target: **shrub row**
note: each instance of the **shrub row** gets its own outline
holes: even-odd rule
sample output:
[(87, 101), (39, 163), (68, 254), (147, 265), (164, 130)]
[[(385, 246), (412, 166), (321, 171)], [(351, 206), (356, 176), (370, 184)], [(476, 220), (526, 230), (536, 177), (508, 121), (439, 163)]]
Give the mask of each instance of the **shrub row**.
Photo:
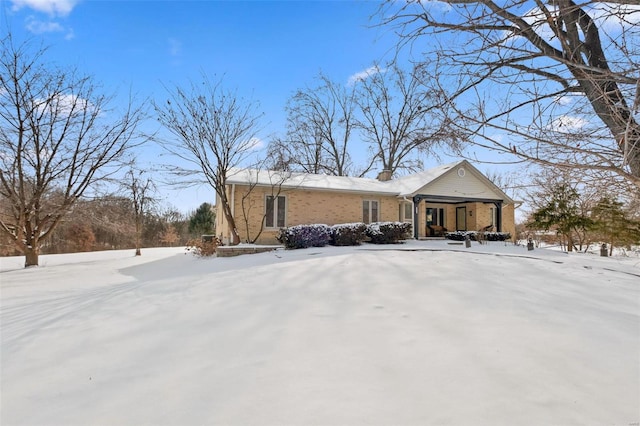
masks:
[(313, 224), (311, 225), (299, 225), (287, 228), (281, 228), (276, 238), (281, 243), (288, 249), (293, 249), (313, 247), (321, 247), (327, 245), (331, 239), (331, 232), (329, 226), (322, 224)]
[(339, 224), (331, 227), (331, 245), (340, 246), (351, 246), (358, 245), (366, 239), (366, 234), (367, 226), (363, 223), (349, 223), (347, 224)]
[(376, 244), (384, 244), (397, 243), (410, 235), (411, 224), (402, 222), (384, 222), (365, 225), (364, 223), (352, 223), (330, 226), (322, 224), (304, 225), (299, 225), (287, 228), (281, 228), (276, 238), (281, 243), (288, 249), (319, 247), (329, 244), (337, 246), (347, 246), (358, 245), (366, 240)]
[(444, 235), (447, 239), (459, 241), (464, 241), (468, 235), (471, 241), (478, 241), (478, 235), (480, 234), (482, 240), (489, 241), (505, 241), (511, 239), (511, 234), (508, 232), (485, 232), (481, 233), (474, 231), (458, 231), (454, 232), (448, 232)]
[(409, 237), (411, 229), (411, 224), (404, 222), (379, 222), (367, 225), (366, 234), (369, 238), (371, 243), (378, 244), (394, 244)]

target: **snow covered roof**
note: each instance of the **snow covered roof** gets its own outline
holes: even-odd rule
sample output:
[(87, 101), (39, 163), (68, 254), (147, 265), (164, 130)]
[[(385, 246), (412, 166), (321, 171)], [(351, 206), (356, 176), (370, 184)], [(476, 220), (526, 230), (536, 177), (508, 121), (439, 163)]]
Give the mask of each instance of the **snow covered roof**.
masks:
[(421, 172), (397, 178), (391, 181), (398, 192), (400, 196), (406, 196), (413, 195), (426, 185), (434, 181), (443, 175), (448, 171), (463, 163), (467, 163), (464, 160), (439, 166)]
[(376, 179), (339, 176), (334, 176), (293, 172), (285, 172), (265, 170), (247, 169), (233, 169), (228, 173), (227, 180), (227, 184), (255, 184), (259, 186), (265, 186), (280, 185), (285, 188), (293, 188), (323, 190), (344, 191), (375, 193), (389, 195), (398, 195), (398, 190), (389, 184), (393, 181), (383, 182)]
[(345, 191), (349, 192), (372, 193), (383, 195), (391, 195), (401, 197), (409, 197), (417, 194), (424, 190), (426, 186), (436, 181), (449, 172), (463, 167), (468, 170), (485, 185), (507, 202), (512, 201), (507, 195), (465, 160), (442, 165), (420, 172), (387, 181), (381, 181), (376, 179), (290, 172), (250, 169), (233, 169), (228, 172), (227, 183), (245, 185), (254, 184), (260, 186), (281, 186), (285, 188), (295, 188), (313, 190)]

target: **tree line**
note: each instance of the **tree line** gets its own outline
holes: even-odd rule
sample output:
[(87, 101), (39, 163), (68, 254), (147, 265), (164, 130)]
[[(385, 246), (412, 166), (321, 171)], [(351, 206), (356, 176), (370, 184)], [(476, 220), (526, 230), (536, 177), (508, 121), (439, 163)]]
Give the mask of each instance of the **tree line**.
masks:
[(585, 251), (591, 248), (594, 243), (606, 245), (609, 255), (613, 254), (614, 248), (630, 250), (633, 245), (640, 245), (640, 199), (635, 197), (613, 191), (609, 187), (595, 186), (590, 182), (578, 179), (567, 173), (558, 175), (552, 168), (539, 173), (534, 179), (535, 185), (529, 195), (533, 207), (523, 226), (522, 236), (552, 244), (556, 244), (569, 251)]
[[(144, 247), (175, 247), (184, 246), (192, 239), (199, 238), (204, 234), (215, 234), (215, 209), (210, 203), (204, 203), (193, 212), (184, 213), (173, 207), (164, 207), (151, 203), (140, 215), (136, 215), (134, 201), (129, 197), (115, 194), (98, 197), (94, 199), (84, 199), (77, 201), (69, 213), (42, 244), (40, 253), (45, 254), (80, 252), (103, 250), (134, 249), (139, 250)], [(11, 256), (23, 254), (7, 234), (3, 232), (0, 236), (0, 256)]]

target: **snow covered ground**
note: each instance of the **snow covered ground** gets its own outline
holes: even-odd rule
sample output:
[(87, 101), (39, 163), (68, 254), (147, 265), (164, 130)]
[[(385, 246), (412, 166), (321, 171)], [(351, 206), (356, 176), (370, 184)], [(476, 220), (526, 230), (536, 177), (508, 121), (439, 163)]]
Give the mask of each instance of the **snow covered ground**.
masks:
[(587, 254), (572, 254), (493, 243), (468, 249), (442, 241), (412, 242), (395, 246), (326, 247), (215, 259), (197, 259), (180, 248), (146, 249), (138, 259), (129, 251), (42, 256), (40, 268), (21, 269), (23, 258), (0, 258), (1, 346), (1, 425), (194, 425), (198, 424), (267, 425), (628, 425), (640, 422), (640, 258), (603, 258)]

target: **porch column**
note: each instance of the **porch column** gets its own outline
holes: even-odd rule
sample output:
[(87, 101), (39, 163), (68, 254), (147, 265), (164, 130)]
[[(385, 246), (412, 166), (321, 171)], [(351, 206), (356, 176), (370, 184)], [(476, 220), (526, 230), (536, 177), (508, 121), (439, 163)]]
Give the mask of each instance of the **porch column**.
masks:
[(419, 238), (418, 229), (419, 218), (418, 207), (420, 202), (420, 198), (416, 196), (414, 196), (412, 200), (413, 200), (413, 223), (414, 239), (418, 239)]
[(500, 201), (493, 203), (496, 207), (496, 228), (497, 232), (502, 232), (502, 201)]

